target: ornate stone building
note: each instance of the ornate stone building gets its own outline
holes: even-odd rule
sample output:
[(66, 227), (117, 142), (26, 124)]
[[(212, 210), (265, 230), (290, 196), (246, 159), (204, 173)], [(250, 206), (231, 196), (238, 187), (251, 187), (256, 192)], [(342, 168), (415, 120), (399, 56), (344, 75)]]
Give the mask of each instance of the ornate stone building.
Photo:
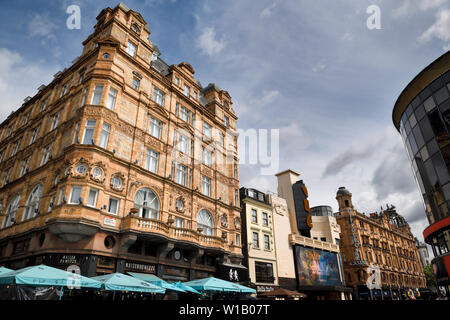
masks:
[(353, 287), (355, 297), (361, 299), (398, 299), (407, 295), (409, 288), (413, 290), (426, 288), (426, 282), (415, 241), (408, 224), (402, 216), (397, 213), (394, 206), (388, 207), (379, 213), (372, 213), (368, 216), (355, 210), (352, 203), (352, 194), (344, 187), (340, 187), (336, 196), (339, 206), (339, 211), (336, 215), (337, 221), (341, 227), (341, 233), (340, 248), (343, 259), (346, 283)]
[(203, 87), (194, 78), (194, 70), (188, 62), (169, 66), (159, 57), (160, 51), (149, 39), (150, 31), (142, 16), (121, 3), (113, 9), (107, 8), (100, 12), (93, 32), (83, 43), (83, 52), (69, 68), (57, 73), (50, 84), (41, 86), (34, 97), (29, 98), (0, 125), (0, 265), (16, 268), (42, 263), (60, 267), (80, 265), (82, 274), (90, 276), (103, 273), (133, 271), (150, 272), (169, 280), (185, 280), (215, 275), (220, 264), (240, 264), (242, 257), (240, 242), (240, 215), (238, 185), (236, 117), (229, 94), (214, 84)]

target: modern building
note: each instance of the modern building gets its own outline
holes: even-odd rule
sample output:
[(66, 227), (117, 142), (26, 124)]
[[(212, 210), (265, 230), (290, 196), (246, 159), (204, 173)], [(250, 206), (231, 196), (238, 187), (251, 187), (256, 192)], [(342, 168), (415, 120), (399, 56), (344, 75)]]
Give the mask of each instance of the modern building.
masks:
[(431, 264), (431, 260), (429, 254), (427, 244), (424, 243), (419, 241), (416, 237), (415, 239), (416, 243), (416, 245), (423, 268)]
[(83, 43), (83, 52), (69, 68), (57, 73), (51, 83), (39, 87), (38, 92), (0, 124), (0, 205), (0, 264), (14, 269), (42, 263), (62, 268), (78, 264), (83, 275), (92, 276), (105, 273), (130, 271), (153, 273), (166, 280), (186, 280), (227, 273), (234, 265), (239, 266), (242, 259), (238, 181), (236, 118), (230, 94), (213, 84), (203, 87), (194, 79), (194, 70), (188, 62), (170, 66), (161, 59), (159, 50), (149, 39), (150, 29), (141, 15), (121, 3), (114, 8), (103, 9), (98, 16), (94, 31)]
[(450, 177), (449, 169), (450, 161), (450, 52), (449, 50), (424, 69), (411, 81), (401, 93), (395, 104), (392, 116), (395, 127), (400, 132), (421, 194), (423, 198), (425, 210), (429, 225), (423, 232), (425, 242), (431, 246), (435, 257), (432, 261), (438, 285), (443, 287), (447, 296), (450, 296)]
[(322, 241), (336, 243), (334, 244), (339, 245), (340, 235), (341, 232), (340, 227), (335, 218), (333, 214), (331, 206), (317, 206), (310, 209), (312, 223), (311, 236), (314, 240), (318, 240)]
[[(289, 289), (298, 290), (307, 294), (309, 299), (324, 300), (342, 300), (351, 298), (351, 289), (345, 287), (345, 282), (339, 246), (336, 242), (339, 237), (339, 227), (333, 217), (327, 216), (311, 216), (308, 200), (308, 191), (302, 180), (298, 180), (299, 174), (291, 170), (286, 170), (276, 175), (278, 179), (278, 196), (272, 196), (274, 226), (279, 282), (280, 286)], [(322, 211), (316, 208), (315, 212)]]
[(426, 288), (426, 282), (416, 245), (415, 239), (412, 234), (409, 225), (403, 217), (397, 213), (394, 206), (389, 207), (379, 213), (372, 213), (368, 216), (357, 211), (352, 204), (352, 194), (344, 187), (340, 187), (336, 196), (339, 207), (339, 212), (335, 214), (337, 221), (341, 228), (341, 235), (340, 246), (344, 267), (346, 283), (353, 287), (355, 298), (362, 300), (386, 300), (406, 298), (407, 294), (422, 289)]
[(241, 187), (240, 192), (241, 206), (242, 238), (242, 250), (244, 257), (243, 264), (248, 268), (250, 285), (255, 288), (258, 294), (261, 293), (272, 291), (278, 287), (278, 272), (273, 229), (274, 229), (270, 196), (255, 189)]

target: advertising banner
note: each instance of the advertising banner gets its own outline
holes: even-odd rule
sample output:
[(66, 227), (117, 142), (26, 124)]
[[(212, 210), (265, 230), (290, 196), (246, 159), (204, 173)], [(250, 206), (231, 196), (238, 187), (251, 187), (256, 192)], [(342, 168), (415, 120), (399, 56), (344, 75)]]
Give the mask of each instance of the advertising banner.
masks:
[(340, 274), (338, 264), (338, 259), (337, 254), (317, 249), (307, 248), (300, 246), (295, 246), (295, 251), (298, 279), (300, 286), (314, 285), (331, 286), (342, 285), (340, 278)]

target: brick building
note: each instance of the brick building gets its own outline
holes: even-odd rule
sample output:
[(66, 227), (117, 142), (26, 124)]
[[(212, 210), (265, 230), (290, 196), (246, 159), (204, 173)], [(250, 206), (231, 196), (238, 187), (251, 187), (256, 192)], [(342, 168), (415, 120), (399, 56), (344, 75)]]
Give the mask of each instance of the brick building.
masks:
[(345, 277), (347, 285), (353, 287), (355, 298), (364, 299), (393, 299), (406, 298), (409, 289), (416, 291), (416, 289), (426, 288), (426, 282), (416, 244), (415, 239), (406, 220), (395, 211), (395, 207), (391, 206), (379, 213), (372, 213), (368, 216), (355, 210), (352, 203), (352, 194), (344, 187), (340, 187), (336, 196), (339, 206), (339, 211), (336, 215), (337, 222), (341, 227), (341, 233), (340, 248), (343, 260)]
[(167, 280), (185, 280), (215, 275), (222, 264), (239, 264), (242, 258), (240, 242), (240, 215), (238, 185), (236, 117), (229, 94), (214, 84), (203, 87), (194, 78), (194, 70), (190, 64), (168, 65), (161, 59), (159, 49), (149, 40), (150, 30), (142, 16), (122, 3), (112, 9), (107, 7), (99, 13), (93, 33), (83, 42), (83, 52), (69, 68), (57, 73), (50, 84), (41, 86), (38, 92), (0, 124), (0, 264), (14, 269), (41, 263), (64, 268), (71, 264), (79, 265), (83, 275), (92, 276), (103, 273), (133, 271), (154, 273)]

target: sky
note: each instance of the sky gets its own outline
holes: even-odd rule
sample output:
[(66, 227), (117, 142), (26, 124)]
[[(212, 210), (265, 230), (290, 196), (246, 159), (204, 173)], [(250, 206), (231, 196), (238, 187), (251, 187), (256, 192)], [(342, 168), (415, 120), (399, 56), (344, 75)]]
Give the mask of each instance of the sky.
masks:
[[(125, 4), (142, 15), (151, 29), (150, 40), (160, 48), (162, 59), (170, 65), (186, 61), (194, 67), (196, 79), (204, 86), (213, 82), (230, 93), (238, 118), (238, 127), (243, 130), (256, 129), (279, 130), (279, 140), (274, 139), (269, 145), (279, 145), (279, 166), (270, 175), (260, 169), (268, 164), (258, 157), (258, 164), (241, 163), (240, 168), (240, 185), (277, 193), (277, 184), (274, 173), (289, 169), (298, 172), (308, 188), (310, 206), (330, 205), (334, 212), (338, 211), (335, 195), (341, 185), (352, 191), (354, 207), (361, 212), (370, 213), (392, 204), (409, 222), (415, 236), (423, 240), (422, 232), (428, 224), (420, 194), (400, 136), (392, 122), (392, 108), (399, 94), (415, 75), (450, 48), (450, 2), (446, 0), (282, 0), (197, 0), (128, 0)], [(97, 1), (66, 0), (29, 1), (18, 0), (3, 3), (0, 15), (0, 122), (21, 105), (26, 97), (36, 95), (39, 85), (50, 83), (55, 73), (70, 65), (82, 52), (81, 42), (93, 31), (97, 16), (104, 7), (116, 7), (118, 1)], [(66, 11), (70, 5), (79, 5), (81, 21), (80, 29), (67, 29), (66, 22), (70, 15)], [(373, 4), (380, 10), (374, 19)], [(245, 160), (244, 150), (240, 150), (241, 160)], [(377, 28), (368, 28), (378, 21)]]

